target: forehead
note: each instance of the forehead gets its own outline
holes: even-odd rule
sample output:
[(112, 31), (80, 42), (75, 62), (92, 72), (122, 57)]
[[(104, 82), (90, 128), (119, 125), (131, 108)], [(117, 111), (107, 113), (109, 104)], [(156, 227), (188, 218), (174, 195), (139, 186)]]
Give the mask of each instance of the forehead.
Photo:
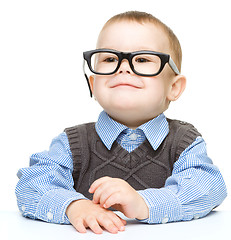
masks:
[(157, 26), (152, 23), (140, 23), (133, 21), (121, 21), (117, 22), (111, 23), (102, 30), (99, 36), (97, 44), (97, 48), (107, 48), (114, 49), (120, 51), (126, 52), (142, 50), (149, 50), (167, 53), (170, 53), (169, 46), (169, 41), (165, 33), (161, 28)]

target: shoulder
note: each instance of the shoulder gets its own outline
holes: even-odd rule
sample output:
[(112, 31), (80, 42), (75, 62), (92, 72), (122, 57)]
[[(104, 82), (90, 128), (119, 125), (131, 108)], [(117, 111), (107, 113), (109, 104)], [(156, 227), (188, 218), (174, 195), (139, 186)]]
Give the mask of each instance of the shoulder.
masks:
[(88, 122), (90, 123), (86, 123), (77, 125), (70, 127), (65, 128), (64, 131), (68, 136), (72, 134), (82, 130), (82, 131), (86, 129), (91, 129), (95, 127), (95, 122)]
[[(80, 149), (82, 146), (83, 148), (84, 143), (87, 143), (87, 139), (90, 139), (93, 133), (94, 134), (96, 132), (95, 129), (95, 122), (89, 122), (91, 123), (86, 123), (77, 125), (72, 127), (65, 128), (64, 131), (66, 134), (72, 151), (72, 153), (74, 149)], [(90, 133), (90, 137), (89, 135)]]
[(181, 135), (185, 133), (185, 134), (190, 132), (192, 134), (197, 136), (201, 136), (201, 135), (198, 130), (194, 127), (194, 125), (185, 121), (184, 121), (173, 119), (166, 118), (168, 122), (169, 126), (169, 131), (172, 132), (176, 133), (179, 132), (181, 133)]
[(199, 137), (201, 137), (201, 135), (195, 127), (190, 123), (184, 121), (169, 119), (167, 119), (169, 126), (169, 133), (168, 138), (170, 141), (172, 145), (172, 149), (174, 149), (175, 153), (175, 161), (178, 160), (178, 159), (182, 152), (186, 149)]

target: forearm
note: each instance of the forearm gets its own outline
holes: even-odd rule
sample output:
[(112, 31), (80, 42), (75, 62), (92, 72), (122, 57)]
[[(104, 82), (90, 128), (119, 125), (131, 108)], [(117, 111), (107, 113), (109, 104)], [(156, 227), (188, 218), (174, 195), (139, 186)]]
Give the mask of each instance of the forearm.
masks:
[[(145, 220), (145, 222), (152, 223), (161, 223), (177, 221), (183, 221), (200, 218), (206, 216), (212, 209), (221, 204), (226, 196), (226, 190), (225, 186), (222, 181), (221, 184), (216, 184), (206, 189), (200, 189), (193, 185), (188, 184), (188, 189), (181, 189), (182, 186), (169, 186), (164, 188), (158, 189), (147, 189), (143, 191), (139, 191), (140, 195), (143, 197), (149, 209), (149, 218)], [(194, 188), (194, 192), (191, 192), (191, 187)], [(217, 191), (214, 191), (214, 186)]]
[(48, 222), (68, 224), (70, 223), (65, 213), (68, 206), (71, 202), (76, 200), (83, 199), (87, 199), (81, 194), (76, 192), (65, 189), (60, 188), (56, 188), (48, 190), (42, 193), (36, 192), (36, 189), (28, 188), (24, 189), (20, 188), (20, 182), (16, 188), (16, 193), (18, 206), (20, 211), (22, 212), (23, 216), (28, 217), (34, 219), (39, 219)]
[(53, 140), (49, 151), (33, 154), (30, 159), (30, 167), (20, 169), (18, 172), (19, 181), (16, 187), (16, 195), (19, 208), (23, 215), (32, 218), (55, 223), (69, 223), (65, 213), (67, 206), (73, 201), (86, 198), (81, 194), (76, 192), (72, 185), (74, 185), (72, 175), (72, 160), (66, 135), (61, 133), (59, 136)]
[(207, 157), (205, 145), (203, 139), (199, 138), (184, 152), (183, 152), (178, 161), (174, 164), (174, 168), (171, 176), (167, 179), (164, 187), (159, 189), (148, 189), (138, 192), (144, 199), (149, 209), (149, 218), (145, 220), (145, 222), (152, 223), (157, 223), (177, 221), (184, 221), (198, 218), (206, 216), (212, 209), (221, 204), (227, 195), (225, 183), (219, 170), (216, 166), (212, 164), (211, 160)]

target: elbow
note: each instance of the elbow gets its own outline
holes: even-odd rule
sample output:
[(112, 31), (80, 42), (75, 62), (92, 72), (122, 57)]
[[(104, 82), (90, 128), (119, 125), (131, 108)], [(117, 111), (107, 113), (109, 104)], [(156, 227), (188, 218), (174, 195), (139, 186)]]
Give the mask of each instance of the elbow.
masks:
[(207, 195), (207, 200), (210, 206), (211, 206), (211, 210), (215, 208), (221, 204), (227, 196), (227, 189), (223, 178), (218, 168), (213, 165), (213, 170), (208, 172), (210, 176), (208, 179), (209, 180), (208, 182), (204, 184), (204, 188), (207, 184), (208, 187), (207, 192), (209, 194), (205, 194)]
[(227, 190), (224, 180), (221, 175), (220, 173), (220, 176), (215, 182), (214, 186), (211, 191), (213, 192), (212, 196), (214, 200), (213, 202), (216, 203), (214, 207), (214, 208), (220, 205), (224, 201), (227, 196)]

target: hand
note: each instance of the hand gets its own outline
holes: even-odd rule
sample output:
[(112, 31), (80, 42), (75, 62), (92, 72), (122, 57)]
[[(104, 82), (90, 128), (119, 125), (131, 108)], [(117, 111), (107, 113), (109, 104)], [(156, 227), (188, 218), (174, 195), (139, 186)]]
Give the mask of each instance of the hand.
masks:
[(143, 198), (139, 195), (135, 189), (130, 186), (127, 182), (123, 180), (118, 178), (103, 177), (93, 182), (89, 190), (90, 193), (94, 193), (93, 198), (93, 203), (98, 204), (104, 208), (108, 208), (112, 206), (113, 208), (122, 212), (125, 216), (129, 218), (146, 219), (149, 215), (149, 211), (147, 206)]
[(97, 204), (95, 204), (91, 201), (82, 199), (83, 200), (78, 200), (71, 203), (68, 207), (66, 211), (66, 214), (69, 219), (69, 220), (74, 227), (75, 227), (78, 232), (82, 233), (86, 233), (86, 228), (89, 227), (93, 232), (97, 234), (101, 234), (103, 231), (101, 227), (103, 227), (111, 233), (116, 233), (119, 231), (124, 231), (125, 229), (126, 221), (122, 219), (114, 213), (113, 212), (106, 209), (102, 208)]

